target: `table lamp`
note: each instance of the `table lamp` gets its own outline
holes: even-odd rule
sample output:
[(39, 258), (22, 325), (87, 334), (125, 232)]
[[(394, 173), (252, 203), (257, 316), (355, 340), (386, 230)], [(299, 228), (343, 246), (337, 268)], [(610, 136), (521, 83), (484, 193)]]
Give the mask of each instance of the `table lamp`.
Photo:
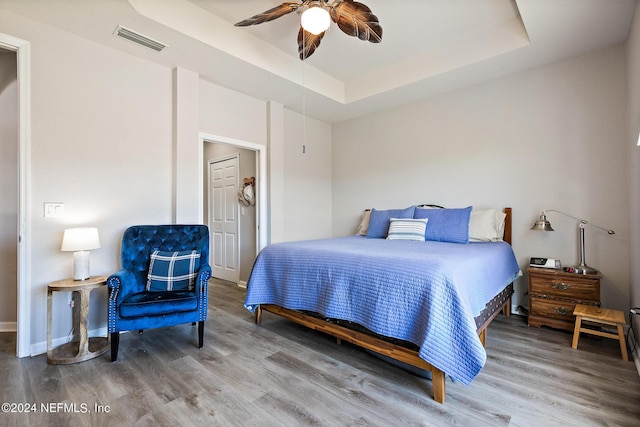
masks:
[(65, 229), (61, 248), (61, 251), (74, 251), (73, 265), (74, 273), (73, 280), (87, 280), (90, 276), (90, 250), (101, 248), (97, 228), (93, 227), (79, 227), (73, 228)]
[(578, 266), (569, 267), (565, 267), (563, 271), (580, 274), (596, 274), (599, 272), (594, 268), (588, 266), (585, 261), (584, 229), (587, 224), (605, 231), (610, 235), (616, 234), (613, 230), (607, 229), (588, 222), (585, 220), (573, 216), (557, 210), (543, 210), (538, 219), (531, 228), (532, 230), (543, 231), (555, 231), (546, 217), (547, 212), (556, 212), (560, 214), (576, 220), (578, 221), (579, 235), (580, 262)]

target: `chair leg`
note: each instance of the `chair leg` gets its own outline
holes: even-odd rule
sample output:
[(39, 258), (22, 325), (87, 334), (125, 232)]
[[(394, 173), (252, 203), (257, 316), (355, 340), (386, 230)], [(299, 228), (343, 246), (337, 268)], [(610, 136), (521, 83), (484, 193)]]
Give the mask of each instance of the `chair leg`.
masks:
[(203, 346), (204, 325), (204, 321), (199, 321), (198, 324), (198, 340), (199, 338), (198, 348), (202, 348)]
[(115, 333), (111, 333), (111, 362), (113, 362), (117, 360), (118, 351), (119, 347), (119, 332), (113, 332)]

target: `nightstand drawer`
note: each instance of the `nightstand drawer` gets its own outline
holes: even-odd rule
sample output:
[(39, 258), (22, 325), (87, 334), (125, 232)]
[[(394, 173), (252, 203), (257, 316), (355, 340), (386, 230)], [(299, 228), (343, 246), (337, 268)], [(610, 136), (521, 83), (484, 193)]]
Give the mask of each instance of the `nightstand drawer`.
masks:
[(590, 279), (579, 276), (569, 278), (563, 277), (554, 277), (536, 276), (530, 278), (530, 293), (542, 296), (549, 296), (561, 298), (575, 299), (582, 301), (595, 301), (599, 300), (599, 279)]
[(531, 310), (530, 315), (533, 316), (542, 317), (550, 319), (556, 319), (572, 323), (576, 320), (573, 313), (576, 303), (572, 301), (565, 301), (556, 299), (536, 298), (531, 296)]

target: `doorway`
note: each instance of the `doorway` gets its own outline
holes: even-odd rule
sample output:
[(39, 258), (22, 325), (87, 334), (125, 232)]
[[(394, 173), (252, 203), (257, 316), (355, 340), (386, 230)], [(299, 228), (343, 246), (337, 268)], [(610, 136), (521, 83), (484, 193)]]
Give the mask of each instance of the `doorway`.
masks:
[(17, 236), (17, 280), (16, 353), (19, 358), (31, 355), (30, 316), (31, 299), (30, 278), (30, 248), (29, 244), (30, 230), (29, 214), (30, 210), (29, 200), (30, 176), (29, 162), (30, 144), (30, 43), (6, 34), (0, 33), (0, 48), (10, 51), (15, 53), (17, 66), (17, 89), (18, 95), (17, 116), (18, 174), (18, 209), (17, 228), (15, 232)]
[[(238, 240), (239, 255), (237, 263), (239, 270), (237, 285), (241, 287), (246, 287), (249, 275), (258, 252), (267, 245), (267, 175), (266, 171), (267, 155), (265, 146), (245, 141), (207, 134), (200, 133), (201, 153), (200, 162), (203, 182), (202, 201), (203, 221), (208, 223), (209, 217), (209, 161), (222, 159), (237, 155), (239, 160), (239, 187), (243, 186), (245, 178), (255, 177), (254, 193), (255, 197), (255, 205), (246, 206), (242, 204), (238, 205), (238, 219), (239, 223)], [(216, 255), (212, 246), (212, 261)], [(235, 200), (238, 200), (237, 195), (238, 187), (236, 187)]]
[(4, 272), (0, 277), (0, 289), (4, 297), (0, 302), (0, 332), (17, 332), (17, 299), (18, 279), (17, 275), (18, 257), (18, 237), (17, 233), (19, 212), (18, 207), (18, 102), (17, 77), (17, 58), (15, 52), (0, 48), (0, 192), (2, 199), (0, 206), (0, 215), (3, 219), (0, 224), (0, 268)]

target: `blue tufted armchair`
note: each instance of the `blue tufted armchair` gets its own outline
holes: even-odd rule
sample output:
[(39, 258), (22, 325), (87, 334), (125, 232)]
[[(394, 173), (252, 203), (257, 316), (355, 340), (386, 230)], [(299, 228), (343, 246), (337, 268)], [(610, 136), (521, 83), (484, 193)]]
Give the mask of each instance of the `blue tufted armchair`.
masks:
[(204, 323), (207, 317), (208, 299), (208, 281), (211, 276), (211, 269), (209, 263), (209, 231), (206, 225), (140, 225), (130, 227), (125, 231), (122, 240), (121, 270), (108, 277), (107, 282), (109, 289), (108, 328), (111, 339), (111, 361), (117, 360), (120, 331), (140, 330), (198, 322), (198, 348), (203, 347)]

